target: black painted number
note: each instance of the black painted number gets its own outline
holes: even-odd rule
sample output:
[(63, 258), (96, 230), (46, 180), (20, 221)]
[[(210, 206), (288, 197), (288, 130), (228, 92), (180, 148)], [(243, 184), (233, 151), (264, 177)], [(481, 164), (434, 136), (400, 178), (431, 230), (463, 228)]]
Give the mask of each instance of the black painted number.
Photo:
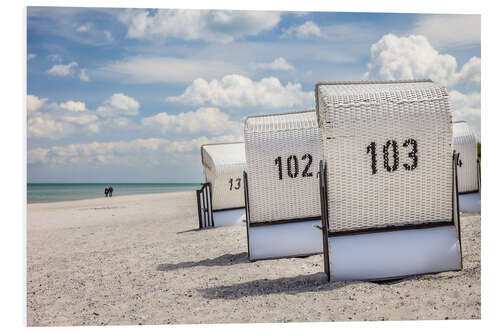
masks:
[(230, 190), (236, 190), (240, 189), (241, 185), (241, 178), (235, 178), (233, 181), (233, 178), (230, 178), (229, 182), (230, 186)]
[[(383, 153), (384, 165), (385, 169), (389, 172), (393, 172), (397, 170), (399, 165), (399, 155), (398, 146), (397, 142), (393, 140), (390, 140), (386, 142), (386, 143), (383, 147)], [(392, 165), (390, 165), (389, 148), (392, 147)]]
[(308, 172), (310, 167), (312, 163), (312, 155), (307, 153), (302, 156), (302, 160), (306, 160), (307, 159), (308, 161), (305, 168), (304, 169), (302, 173), (302, 177), (311, 177), (313, 176), (312, 172)]
[[(384, 167), (387, 172), (393, 172), (399, 169), (399, 152), (398, 143), (394, 140), (388, 140), (383, 146), (382, 153), (383, 151), (383, 157)], [(403, 142), (403, 147), (412, 149), (408, 153), (408, 157), (412, 160), (412, 164), (403, 163), (404, 168), (409, 171), (413, 170), (417, 168), (418, 162), (418, 157), (417, 155), (418, 151), (417, 140), (410, 138)], [(375, 142), (371, 142), (366, 148), (366, 153), (371, 155), (371, 166), (372, 174), (377, 174), (377, 159), (376, 146), (377, 146)]]
[[(287, 159), (287, 173), (290, 178), (297, 178), (299, 171), (299, 161), (297, 155), (290, 155)], [(306, 152), (301, 158), (302, 161), (306, 161), (306, 164), (302, 172), (302, 177), (312, 177), (314, 173), (309, 172), (313, 159), (312, 155)], [(275, 163), (278, 167), (278, 177), (281, 181), (283, 178), (283, 174), (282, 157), (280, 156), (275, 159)]]
[(279, 179), (281, 180), (283, 179), (282, 170), (282, 164), (281, 160), (282, 161), (280, 156), (275, 159), (275, 165), (279, 165), (278, 166)]
[(376, 156), (376, 144), (375, 142), (371, 142), (369, 146), (367, 146), (367, 154), (370, 153), (371, 153), (371, 164), (372, 174), (376, 174), (377, 173)]
[[(288, 176), (291, 178), (296, 178), (298, 174), (299, 170), (298, 161), (297, 157), (294, 155), (290, 155), (287, 160), (287, 164)], [(292, 160), (293, 162), (293, 168), (292, 165)]]
[(410, 145), (412, 146), (412, 150), (408, 155), (409, 157), (413, 159), (413, 161), (411, 165), (409, 165), (406, 163), (403, 164), (405, 169), (408, 170), (413, 170), (417, 167), (418, 163), (418, 159), (417, 154), (418, 151), (417, 144), (416, 140), (410, 138), (405, 141), (403, 145), (404, 147), (408, 147)]

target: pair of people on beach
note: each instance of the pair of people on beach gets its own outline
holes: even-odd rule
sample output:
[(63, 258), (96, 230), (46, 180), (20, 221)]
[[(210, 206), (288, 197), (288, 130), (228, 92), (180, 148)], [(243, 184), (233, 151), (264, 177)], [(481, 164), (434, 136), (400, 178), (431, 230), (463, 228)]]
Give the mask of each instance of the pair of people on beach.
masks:
[(104, 191), (106, 197), (112, 197), (113, 190), (112, 186), (108, 186), (110, 187), (106, 187)]

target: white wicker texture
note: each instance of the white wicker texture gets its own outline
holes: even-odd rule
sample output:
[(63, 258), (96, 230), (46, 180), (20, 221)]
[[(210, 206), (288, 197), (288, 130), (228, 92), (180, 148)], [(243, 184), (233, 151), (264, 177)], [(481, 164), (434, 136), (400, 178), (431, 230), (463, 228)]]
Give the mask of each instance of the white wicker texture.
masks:
[(327, 173), (329, 225), (332, 232), (357, 230), (452, 220), (452, 122), (447, 90), (427, 80), (421, 81), (375, 81), (318, 83), (316, 87), (316, 104), (322, 140), (324, 158), (327, 162)]
[(319, 162), (322, 154), (318, 127), (315, 112), (311, 110), (288, 113), (247, 117), (245, 124), (245, 141), (248, 181), (249, 211), (251, 223), (317, 217), (321, 215), (318, 178)]
[(245, 169), (245, 152), (244, 143), (239, 142), (237, 143), (211, 144), (202, 145), (201, 149), (202, 161), (206, 182), (212, 183), (212, 200), (213, 210), (227, 209), (244, 207), (243, 172)]
[(477, 164), (477, 143), (475, 134), (471, 127), (465, 121), (453, 122), (453, 147), (459, 155), (459, 162), (457, 167), (458, 185), (458, 193), (471, 192), (479, 191), (478, 167)]

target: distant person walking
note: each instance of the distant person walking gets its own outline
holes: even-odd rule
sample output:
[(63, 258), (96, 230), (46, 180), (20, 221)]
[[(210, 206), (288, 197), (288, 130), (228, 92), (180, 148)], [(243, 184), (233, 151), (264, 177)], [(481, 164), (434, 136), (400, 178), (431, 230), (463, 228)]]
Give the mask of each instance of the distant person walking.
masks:
[(112, 197), (113, 191), (113, 187), (111, 186), (109, 186), (109, 191), (108, 189), (109, 193), (109, 197)]
[(105, 197), (108, 197), (109, 190), (107, 186), (104, 191)]

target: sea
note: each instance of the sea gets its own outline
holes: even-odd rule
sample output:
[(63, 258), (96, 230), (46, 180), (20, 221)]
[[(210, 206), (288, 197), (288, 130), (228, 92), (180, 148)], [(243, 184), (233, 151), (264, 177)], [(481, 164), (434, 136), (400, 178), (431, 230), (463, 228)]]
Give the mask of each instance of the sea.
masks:
[(91, 183), (27, 183), (27, 203), (41, 203), (87, 199), (104, 197), (104, 190), (109, 184), (114, 188), (113, 196), (160, 193), (176, 192), (193, 191), (200, 188), (200, 183), (116, 183), (111, 184)]

